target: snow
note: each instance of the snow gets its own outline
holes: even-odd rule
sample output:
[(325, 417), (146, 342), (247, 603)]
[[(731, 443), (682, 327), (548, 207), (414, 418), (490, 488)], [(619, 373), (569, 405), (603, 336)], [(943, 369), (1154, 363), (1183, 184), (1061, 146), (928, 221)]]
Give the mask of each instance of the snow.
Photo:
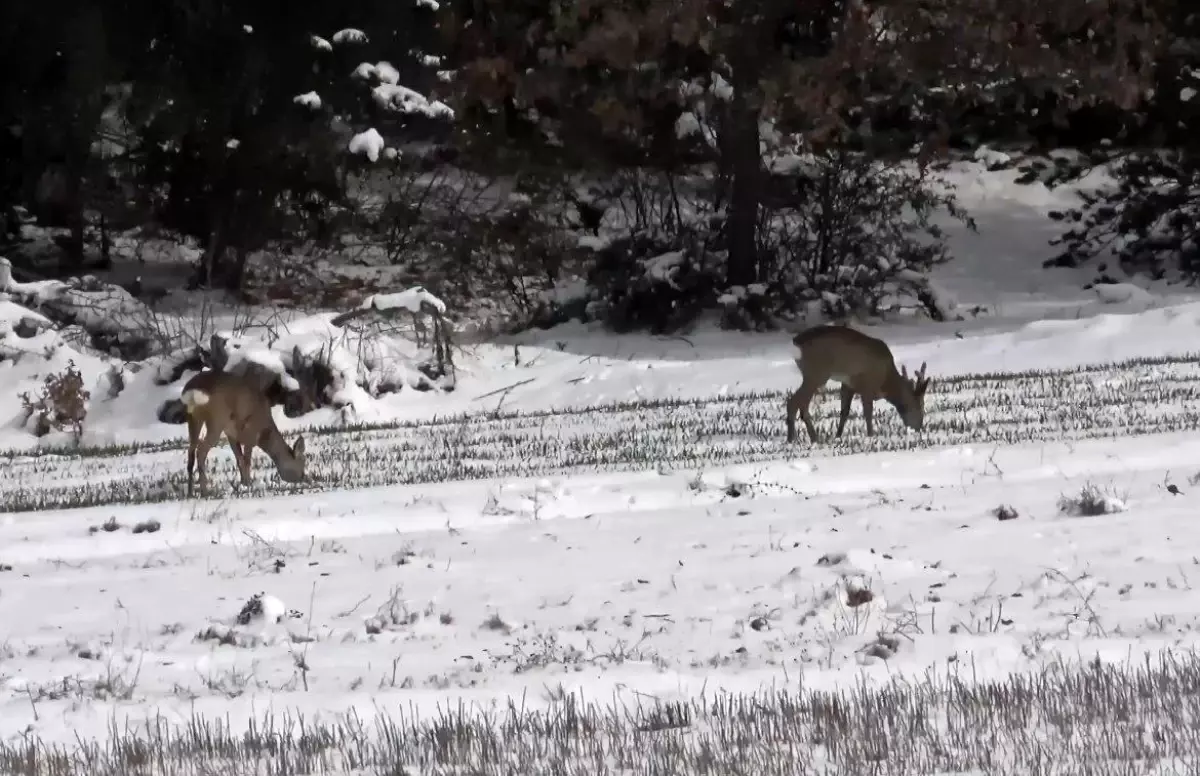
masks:
[(689, 111), (682, 112), (676, 121), (676, 137), (682, 139), (692, 135), (696, 135), (702, 133), (702, 127), (695, 114)]
[(322, 103), (320, 96), (314, 91), (310, 91), (305, 93), (298, 95), (293, 98), (293, 102), (308, 108), (315, 110), (320, 110)]
[[(436, 704), (481, 703), (526, 695), (537, 707), (547, 683), (594, 698), (642, 693), (667, 698), (752, 690), (802, 674), (809, 688), (912, 678), (951, 659), (969, 660), (979, 679), (1075, 659), (1133, 660), (1160, 649), (1198, 647), (1195, 601), (1184, 576), (1193, 564), (1193, 506), (1184, 473), (1200, 469), (1200, 442), (1192, 435), (1123, 441), (1118, 458), (1110, 441), (981, 449), (971, 447), (831, 459), (818, 456), (712, 471), (598, 475), (393, 487), (312, 495), (57, 512), (50, 521), (34, 513), (12, 515), (0, 529), (3, 562), (14, 568), (0, 603), (12, 656), (0, 692), (8, 695), (0, 731), (5, 738), (29, 727), (51, 740), (105, 735), (110, 713), (135, 716), (151, 708), (181, 720), (194, 711), (242, 720), (256, 703), (323, 716), (410, 703), (429, 714)], [(113, 670), (113, 660), (87, 661), (71, 655), (76, 643), (100, 643), (120, 667), (138, 657), (137, 702), (112, 704), (40, 700), (40, 722), (32, 718), (26, 690)], [(1061, 518), (1054, 507), (1058, 493), (1097, 479), (1118, 482), (1130, 493), (1128, 512), (1087, 518)], [(265, 624), (227, 625), (241, 603), (262, 589), (273, 598), (272, 613), (300, 603), (303, 615), (251, 640)], [(309, 634), (310, 693), (279, 691), (295, 671), (288, 634)], [(125, 477), (145, 477), (182, 465), (181, 450), (169, 456), (127, 456), (119, 463)], [(155, 518), (163, 527), (155, 533), (88, 532), (112, 513), (124, 527)], [(900, 651), (886, 661), (869, 656), (879, 632), (904, 632)], [(234, 700), (214, 689), (254, 664), (255, 684)], [(246, 635), (230, 647), (196, 641), (194, 635), (216, 625)], [(376, 687), (398, 654), (412, 690)], [(1020, 517), (999, 522), (988, 511), (1001, 502), (1013, 505)], [(633, 643), (637, 654), (622, 663), (598, 659)], [(860, 587), (874, 598), (854, 609), (844, 596)], [(1170, 495), (1161, 485), (1172, 474), (1181, 479), (1183, 496)], [(535, 649), (544, 655), (542, 668), (519, 670)], [(41, 628), (46, 611), (56, 612), (54, 633)], [(43, 462), (44, 477), (66, 468)], [(230, 470), (227, 450), (212, 454)], [(482, 628), (495, 615), (505, 627)]]
[(392, 65), (389, 62), (381, 61), (374, 66), (374, 73), (379, 80), (385, 84), (397, 84), (400, 77), (399, 71)]
[(328, 51), (332, 51), (332, 44), (326, 39), (317, 35), (311, 35), (310, 40), (313, 46), (319, 50)]
[(288, 373), (283, 354), (278, 350), (264, 347), (257, 341), (239, 338), (228, 332), (221, 332), (220, 336), (225, 340), (228, 357), (225, 368), (229, 371), (238, 371), (242, 363), (254, 364), (278, 376), (286, 389), (295, 391), (300, 389), (299, 383)]
[(673, 251), (645, 260), (644, 263), (645, 275), (655, 281), (665, 283), (677, 289), (675, 278), (686, 259), (683, 251)]
[(339, 45), (344, 43), (361, 44), (368, 42), (368, 36), (362, 30), (351, 28), (347, 28), (334, 33), (331, 39), (333, 43)]
[(359, 306), (363, 309), (387, 310), (404, 309), (416, 313), (421, 311), (425, 305), (429, 305), (441, 313), (446, 313), (446, 305), (441, 299), (425, 290), (423, 287), (418, 286), (399, 292), (384, 294), (373, 294), (366, 298)]
[(1148, 304), (1153, 302), (1153, 296), (1144, 289), (1130, 282), (1120, 282), (1116, 283), (1097, 283), (1092, 287), (1100, 301), (1106, 304), (1118, 304), (1135, 303)]
[(375, 128), (370, 128), (353, 136), (348, 145), (348, 149), (353, 154), (366, 156), (372, 163), (377, 161), (386, 144), (379, 132)]
[[(843, 439), (816, 447), (783, 445), (783, 393), (798, 387), (789, 332), (741, 335), (703, 326), (677, 337), (614, 336), (578, 323), (457, 348), (455, 391), (375, 392), (384, 382), (416, 380), (418, 347), (405, 336), (348, 333), (327, 313), (299, 316), (274, 329), (226, 331), (231, 362), (251, 361), (286, 377), (294, 353), (328, 355), (336, 407), (276, 422), (290, 442), (305, 429), (312, 488), (284, 487), (261, 451), (254, 454), (254, 488), (235, 496), (233, 456), (222, 444), (208, 458), (214, 499), (183, 500), (184, 427), (157, 422), (154, 412), (188, 377), (160, 386), (172, 358), (129, 366), (75, 347), (33, 305), (72, 304), (102, 327), (124, 303), (60, 283), (16, 283), (0, 260), (0, 375), (10, 390), (0, 400), (0, 446), (10, 454), (0, 472), (0, 595), (0, 740), (105, 741), (119, 726), (158, 713), (179, 724), (199, 713), (243, 730), (265, 710), (317, 720), (403, 708), (426, 715), (443, 708), (552, 708), (560, 697), (675, 700), (800, 687), (833, 690), (911, 680), (969, 665), (968, 682), (1094, 659), (1124, 667), (1149, 655), (1200, 648), (1195, 577), (1195, 499), (1200, 497), (1200, 299), (1162, 287), (1090, 282), (1087, 270), (1030, 270), (1044, 257), (1045, 211), (1060, 207), (1065, 193), (1012, 186), (1009, 173), (984, 173), (982, 160), (956, 174), (981, 232), (952, 234), (957, 261), (939, 270), (930, 287), (956, 321), (859, 326), (887, 341), (900, 365), (927, 363), (932, 377), (924, 433), (906, 431), (884, 402), (876, 407), (877, 437), (867, 440), (857, 406)], [(71, 453), (26, 429), (18, 396), (73, 360), (94, 387), (83, 444), (143, 446)], [(448, 312), (442, 301), (420, 286), (367, 298), (361, 309)], [(50, 687), (92, 687), (101, 680), (132, 686), (127, 698), (55, 694)], [(673, 252), (646, 262), (646, 274), (670, 283), (685, 256)], [(815, 408), (819, 425), (832, 425), (837, 397), (828, 395)], [(260, 614), (237, 617), (257, 593)], [(124, 388), (112, 396), (114, 367)]]
[(981, 145), (974, 151), (974, 158), (979, 161), (989, 165), (1002, 165), (1011, 162), (1011, 156), (1003, 152), (991, 148), (985, 145)]
[(372, 89), (372, 97), (380, 107), (402, 113), (411, 114), (421, 114), (433, 118), (454, 119), (454, 111), (439, 100), (430, 100), (414, 90), (404, 86), (393, 83), (383, 82)]

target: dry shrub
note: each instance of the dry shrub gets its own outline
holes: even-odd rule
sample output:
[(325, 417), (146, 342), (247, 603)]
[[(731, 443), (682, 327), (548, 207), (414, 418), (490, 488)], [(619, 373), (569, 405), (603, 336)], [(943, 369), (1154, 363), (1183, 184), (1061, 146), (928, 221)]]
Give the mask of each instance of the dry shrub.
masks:
[(25, 423), (34, 418), (33, 432), (40, 437), (54, 431), (71, 430), (77, 442), (82, 434), (82, 426), (87, 414), (87, 404), (91, 394), (84, 386), (83, 376), (71, 360), (62, 372), (49, 374), (45, 378), (39, 394), (36, 398), (30, 396), (29, 392), (22, 393), (20, 397), (25, 414)]

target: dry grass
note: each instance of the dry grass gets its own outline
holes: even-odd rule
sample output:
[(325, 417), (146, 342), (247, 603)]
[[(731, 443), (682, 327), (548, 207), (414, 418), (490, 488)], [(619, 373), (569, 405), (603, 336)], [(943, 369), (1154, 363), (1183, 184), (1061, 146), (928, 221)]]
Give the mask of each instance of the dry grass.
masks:
[[(374, 486), (680, 467), (714, 467), (773, 460), (796, 453), (784, 444), (781, 419), (784, 391), (690, 399), (656, 399), (618, 402), (572, 409), (523, 412), (491, 411), (392, 424), (310, 429), (307, 470), (311, 481), (303, 486), (284, 486), (268, 471), (269, 492), (324, 491)], [(886, 412), (877, 421), (878, 434), (870, 438), (858, 431), (821, 447), (821, 455), (843, 455), (959, 445), (1006, 445), (1200, 430), (1200, 358), (1140, 360), (1076, 370), (953, 377), (939, 380), (927, 401), (925, 428), (921, 435), (901, 434), (896, 413)], [(165, 443), (80, 449), (65, 457), (61, 451), (0, 451), (0, 458), (14, 458), (10, 467), (0, 467), (0, 512), (9, 512), (157, 502), (183, 498), (187, 488), (181, 440)], [(221, 456), (212, 464), (213, 492), (219, 498), (263, 495), (263, 487), (232, 492), (235, 475), (232, 456)], [(826, 391), (818, 410), (827, 426), (836, 415), (836, 396)], [(545, 505), (540, 494), (533, 495), (534, 518)], [(726, 492), (731, 499), (743, 495), (740, 485)], [(1064, 404), (1063, 394), (1077, 398)], [(1074, 509), (1069, 498), (1063, 508)]]
[(0, 745), (0, 772), (17, 776), (104, 776), (221, 774), (231, 776), (347, 773), (499, 776), (503, 774), (742, 775), (979, 773), (984, 774), (1194, 774), (1200, 772), (1200, 656), (1186, 652), (1119, 667), (1090, 663), (1083, 666), (1052, 665), (1040, 674), (981, 684), (951, 677), (915, 683), (898, 681), (880, 688), (855, 687), (835, 693), (781, 691), (749, 696), (722, 695), (690, 703), (629, 708), (586, 704), (568, 695), (541, 713), (517, 708), (483, 714), (459, 708), (432, 718), (381, 718), (368, 725), (353, 717), (339, 725), (298, 725), (296, 720), (267, 717), (244, 732), (234, 732), (220, 719), (196, 719), (177, 729), (159, 717), (138, 730), (114, 728), (108, 740), (50, 747), (30, 738)]

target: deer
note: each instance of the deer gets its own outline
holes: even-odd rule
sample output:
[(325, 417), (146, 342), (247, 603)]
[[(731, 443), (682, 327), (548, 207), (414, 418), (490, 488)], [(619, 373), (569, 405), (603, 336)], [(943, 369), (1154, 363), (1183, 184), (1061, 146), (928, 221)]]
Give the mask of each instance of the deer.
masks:
[(225, 433), (235, 457), (243, 487), (250, 485), (253, 447), (259, 447), (272, 459), (281, 478), (290, 484), (305, 480), (305, 442), (302, 434), (292, 446), (288, 445), (274, 422), (271, 403), (257, 383), (246, 376), (217, 371), (205, 371), (193, 376), (183, 387), (181, 400), (186, 410), (189, 440), (187, 461), (188, 497), (192, 497), (194, 468), (198, 462), (201, 495), (207, 495), (208, 488), (206, 462), (209, 451)]
[(884, 341), (843, 325), (823, 325), (802, 331), (792, 339), (797, 350), (795, 361), (803, 376), (801, 387), (790, 395), (787, 404), (787, 442), (792, 443), (796, 438), (795, 418), (798, 411), (813, 444), (818, 444), (818, 435), (810, 414), (810, 405), (817, 392), (830, 380), (840, 383), (840, 416), (835, 436), (840, 438), (846, 425), (854, 396), (860, 397), (867, 435), (873, 436), (873, 410), (875, 401), (881, 398), (894, 406), (906, 427), (920, 431), (924, 421), (924, 396), (931, 380), (926, 377), (926, 362), (910, 380), (906, 367), (897, 370), (892, 352)]

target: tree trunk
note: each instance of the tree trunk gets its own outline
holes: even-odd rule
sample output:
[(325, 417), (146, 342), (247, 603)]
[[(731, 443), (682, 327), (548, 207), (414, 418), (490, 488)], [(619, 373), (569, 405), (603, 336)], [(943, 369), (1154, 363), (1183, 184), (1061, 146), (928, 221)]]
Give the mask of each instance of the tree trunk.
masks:
[(730, 109), (730, 137), (726, 152), (730, 155), (731, 191), (727, 227), (727, 283), (731, 286), (746, 286), (758, 280), (757, 231), (763, 179), (759, 143), (759, 133), (756, 112), (749, 108), (744, 99), (735, 97)]
[(242, 245), (237, 245), (234, 250), (234, 258), (225, 269), (225, 274), (223, 278), (223, 285), (226, 290), (233, 293), (239, 292), (242, 288), (244, 282), (248, 256), (248, 250)]
[(218, 284), (222, 271), (227, 247), (226, 243), (228, 227), (228, 206), (221, 205), (211, 225), (207, 247), (195, 274), (193, 285), (197, 288), (212, 288)]
[(92, 143), (98, 131), (104, 105), (104, 91), (109, 64), (106, 45), (106, 30), (102, 3), (83, 3), (64, 21), (66, 41), (63, 54), (67, 59), (67, 69), (62, 108), (71, 115), (64, 137), (67, 221), (70, 234), (61, 262), (64, 272), (79, 271), (84, 261), (85, 208), (88, 203), (85, 185), (92, 156)]
[(85, 221), (82, 172), (78, 166), (74, 148), (68, 153), (71, 158), (66, 170), (65, 213), (69, 230), (69, 235), (60, 258), (60, 271), (64, 276), (79, 271), (83, 264), (84, 256)]

